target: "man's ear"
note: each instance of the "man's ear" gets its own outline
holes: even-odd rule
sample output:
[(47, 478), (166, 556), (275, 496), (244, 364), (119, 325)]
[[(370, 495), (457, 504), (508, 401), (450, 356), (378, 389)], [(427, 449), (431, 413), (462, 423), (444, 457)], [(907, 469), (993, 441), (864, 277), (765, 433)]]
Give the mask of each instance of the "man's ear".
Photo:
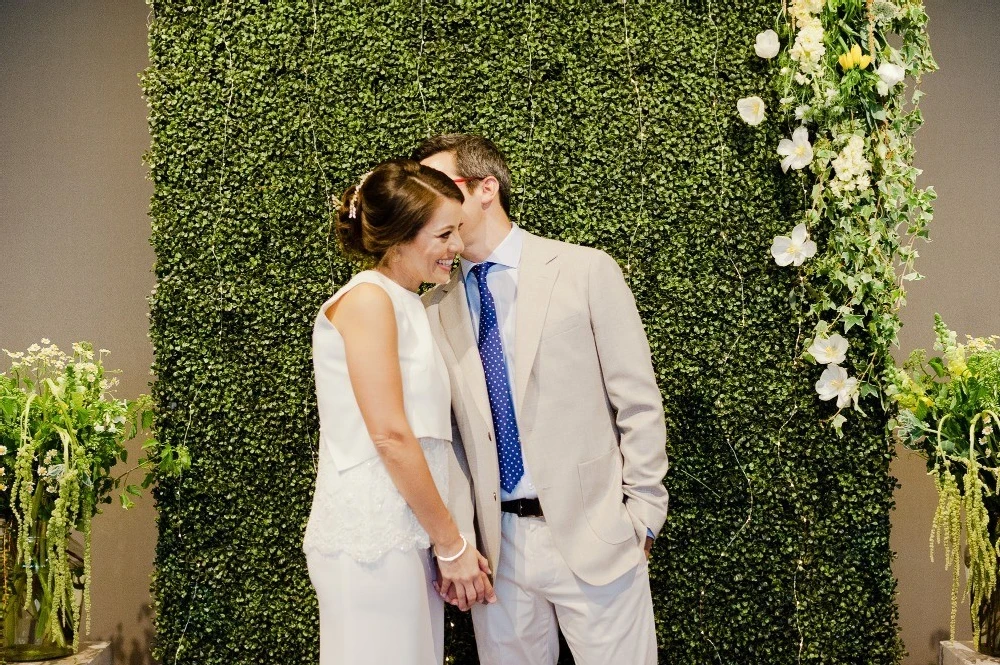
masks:
[(489, 208), (495, 200), (498, 200), (499, 194), (499, 181), (493, 176), (486, 176), (479, 184), (480, 196), (483, 209)]

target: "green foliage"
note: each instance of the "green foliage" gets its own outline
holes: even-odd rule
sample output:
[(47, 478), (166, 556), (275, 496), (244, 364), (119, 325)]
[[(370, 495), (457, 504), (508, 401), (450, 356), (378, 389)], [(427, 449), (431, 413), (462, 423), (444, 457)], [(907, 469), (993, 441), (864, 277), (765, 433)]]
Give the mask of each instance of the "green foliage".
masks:
[[(152, 300), (158, 438), (191, 447), (192, 468), (181, 481), (161, 483), (156, 580), (158, 654), (166, 664), (313, 663), (318, 655), (316, 606), (300, 547), (313, 487), (317, 426), (310, 358), (310, 333), (317, 306), (354, 272), (332, 241), (330, 200), (381, 159), (408, 153), (428, 133), (475, 130), (496, 140), (513, 167), (515, 220), (534, 233), (603, 248), (621, 261), (646, 324), (669, 424), (671, 512), (651, 562), (662, 662), (895, 663), (901, 657), (888, 538), (893, 489), (884, 417), (847, 422), (842, 440), (821, 424), (835, 409), (816, 400), (812, 387), (821, 370), (800, 359), (803, 339), (795, 325), (797, 275), (774, 266), (768, 246), (807, 209), (800, 180), (782, 175), (773, 151), (787, 129), (766, 124), (751, 130), (735, 115), (736, 100), (750, 90), (769, 90), (773, 65), (753, 55), (754, 35), (775, 22), (781, 2), (679, 2), (521, 1), (248, 2), (234, 3), (154, 2), (145, 88), (150, 102), (153, 239), (158, 285)], [(475, 662), (469, 631), (451, 630), (448, 649), (454, 663)], [(867, 331), (857, 331), (851, 351), (859, 359), (881, 350)]]

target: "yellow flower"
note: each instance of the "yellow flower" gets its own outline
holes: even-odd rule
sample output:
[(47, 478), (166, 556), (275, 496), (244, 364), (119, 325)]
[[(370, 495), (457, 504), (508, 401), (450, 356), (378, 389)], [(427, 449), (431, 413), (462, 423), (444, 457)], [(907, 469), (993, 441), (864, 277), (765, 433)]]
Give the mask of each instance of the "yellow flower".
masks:
[(865, 69), (871, 64), (871, 55), (863, 54), (859, 45), (854, 44), (849, 51), (841, 55), (838, 60), (842, 68), (845, 72), (855, 67), (861, 69)]

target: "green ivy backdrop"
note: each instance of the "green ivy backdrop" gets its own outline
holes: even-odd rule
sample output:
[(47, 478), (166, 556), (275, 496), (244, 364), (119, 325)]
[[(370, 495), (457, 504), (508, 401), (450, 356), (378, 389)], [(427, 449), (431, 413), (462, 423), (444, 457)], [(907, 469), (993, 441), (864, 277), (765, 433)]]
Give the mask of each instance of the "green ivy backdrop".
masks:
[[(623, 264), (647, 327), (668, 412), (671, 512), (652, 564), (662, 663), (895, 663), (901, 656), (888, 539), (893, 486), (884, 419), (851, 419), (841, 440), (819, 422), (833, 410), (816, 399), (812, 386), (822, 368), (795, 362), (803, 339), (789, 299), (796, 273), (775, 267), (768, 252), (772, 236), (785, 233), (808, 197), (805, 176), (782, 176), (774, 149), (791, 128), (770, 122), (751, 130), (736, 116), (735, 101), (749, 91), (768, 90), (773, 64), (753, 55), (753, 36), (776, 22), (781, 2), (752, 0), (512, 0), (152, 1), (147, 91), (150, 107), (153, 236), (158, 284), (151, 301), (159, 436), (165, 443), (188, 443), (194, 464), (182, 481), (164, 481), (158, 491), (159, 529), (155, 582), (159, 656), (165, 664), (316, 663), (317, 609), (299, 546), (311, 501), (317, 428), (310, 357), (311, 326), (317, 306), (356, 270), (336, 251), (328, 201), (380, 159), (405, 154), (428, 133), (471, 130), (492, 137), (507, 154), (515, 177), (515, 220), (534, 233), (604, 248)], [(449, 658), (458, 663), (476, 662), (467, 623), (460, 615), (450, 621)]]

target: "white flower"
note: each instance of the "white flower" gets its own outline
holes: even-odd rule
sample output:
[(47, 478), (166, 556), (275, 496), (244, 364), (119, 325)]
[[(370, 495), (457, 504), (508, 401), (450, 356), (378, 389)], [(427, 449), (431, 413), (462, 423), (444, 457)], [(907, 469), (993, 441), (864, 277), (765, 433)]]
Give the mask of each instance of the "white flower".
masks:
[(124, 424), (125, 422), (125, 417), (120, 415), (112, 419), (112, 423), (120, 424)]
[(816, 390), (821, 400), (829, 400), (836, 397), (838, 409), (849, 406), (853, 400), (856, 404), (858, 392), (858, 382), (856, 378), (849, 377), (845, 369), (838, 365), (828, 365), (815, 385)]
[(756, 96), (738, 99), (737, 107), (740, 117), (748, 124), (752, 126), (757, 126), (764, 120), (766, 107), (762, 99)]
[(883, 62), (876, 71), (880, 79), (877, 85), (877, 91), (882, 96), (886, 96), (890, 89), (902, 81), (905, 77), (905, 70), (901, 67), (890, 62)]
[(810, 111), (810, 107), (804, 104), (797, 107), (794, 111), (795, 117), (799, 120), (803, 120), (806, 114)]
[(27, 351), (30, 353), (35, 353), (41, 350), (41, 348), (38, 344), (34, 343), (28, 347)]
[(780, 49), (779, 39), (777, 33), (770, 29), (757, 34), (754, 48), (757, 56), (766, 59), (774, 58), (778, 53)]
[(44, 345), (49, 345), (51, 342), (51, 340), (47, 338), (42, 338), (41, 340), (41, 344)]
[(831, 163), (836, 173), (836, 181), (840, 186), (833, 189), (837, 191), (849, 191), (867, 189), (870, 185), (870, 178), (868, 174), (872, 167), (871, 163), (864, 156), (865, 143), (863, 137), (852, 135), (845, 146), (838, 155)]
[(8, 451), (7, 447), (2, 445), (0, 445), (0, 456), (6, 455)]
[(100, 424), (95, 424), (94, 427), (95, 431), (100, 433), (105, 431), (106, 427), (105, 426)]
[(782, 139), (777, 149), (778, 154), (783, 157), (781, 165), (783, 171), (787, 172), (790, 167), (797, 170), (804, 168), (810, 164), (813, 158), (813, 149), (808, 137), (808, 131), (805, 127), (801, 126), (794, 131), (791, 139)]
[(41, 465), (37, 467), (37, 471), (39, 476), (44, 476), (46, 475), (48, 471), (46, 467)]
[(795, 73), (794, 79), (796, 83), (803, 86), (808, 85), (811, 81), (810, 77), (806, 74), (801, 72)]
[(821, 12), (826, 0), (792, 0), (789, 12), (796, 20), (801, 21)]
[(839, 334), (835, 333), (828, 338), (824, 337), (817, 337), (813, 343), (808, 349), (808, 353), (814, 357), (818, 363), (838, 365), (845, 360), (848, 347), (848, 341)]
[(801, 28), (797, 34), (793, 45), (790, 51), (790, 56), (794, 61), (799, 62), (803, 70), (808, 72), (815, 69), (825, 53), (824, 36), (823, 28), (820, 19), (813, 17), (800, 19)]
[(790, 237), (784, 236), (775, 236), (770, 252), (779, 266), (786, 266), (790, 264), (801, 266), (807, 258), (814, 256), (817, 250), (816, 243), (809, 239), (805, 224), (799, 224), (793, 230)]

